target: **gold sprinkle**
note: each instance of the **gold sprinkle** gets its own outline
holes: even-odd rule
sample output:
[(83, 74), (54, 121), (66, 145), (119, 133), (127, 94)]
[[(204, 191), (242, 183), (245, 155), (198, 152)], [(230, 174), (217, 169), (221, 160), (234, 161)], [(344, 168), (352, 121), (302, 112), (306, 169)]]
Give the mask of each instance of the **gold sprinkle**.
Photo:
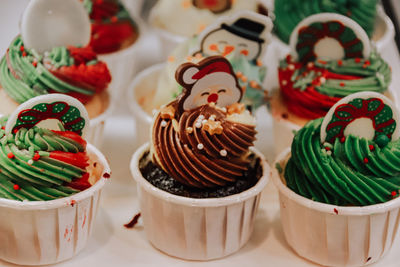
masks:
[(169, 61), (167, 62), (174, 62), (175, 61), (175, 57), (173, 56), (169, 56), (167, 60)]
[(220, 121), (214, 121), (208, 120), (207, 122), (203, 124), (202, 130), (206, 131), (211, 135), (218, 134), (222, 134), (223, 130), (223, 128)]
[(257, 66), (262, 66), (263, 65), (261, 60), (257, 60), (256, 62)]
[(181, 2), (183, 8), (186, 9), (190, 7), (191, 5), (191, 1), (189, 0), (183, 0), (182, 3)]
[(236, 75), (239, 79), (243, 74), (241, 73), (243, 72), (238, 71), (237, 70)]
[(161, 118), (164, 119), (170, 119), (174, 118), (175, 112), (175, 111), (174, 107), (169, 105), (170, 106), (165, 106), (161, 108), (160, 113)]
[(197, 33), (199, 33), (203, 31), (206, 27), (208, 25), (204, 24), (200, 24), (198, 27)]
[(193, 57), (191, 56), (187, 56), (186, 59), (187, 61), (192, 62), (193, 61)]
[(245, 109), (245, 107), (243, 103), (235, 103), (227, 107), (227, 112), (230, 116), (231, 115), (235, 113), (239, 114), (243, 112)]
[(186, 129), (186, 133), (191, 134), (193, 132), (193, 128), (191, 127), (187, 127)]
[(258, 89), (261, 87), (259, 85), (256, 81), (252, 80), (254, 81), (250, 81), (250, 86), (253, 88)]
[(243, 75), (242, 77), (239, 78), (244, 82), (247, 82), (248, 79), (247, 76)]

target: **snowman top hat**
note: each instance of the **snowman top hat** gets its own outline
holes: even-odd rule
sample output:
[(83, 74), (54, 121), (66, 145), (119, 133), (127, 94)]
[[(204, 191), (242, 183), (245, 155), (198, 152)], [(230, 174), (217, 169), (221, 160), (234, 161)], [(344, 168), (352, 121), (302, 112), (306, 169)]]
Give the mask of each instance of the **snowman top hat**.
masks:
[(265, 42), (265, 40), (259, 37), (265, 29), (265, 25), (256, 21), (248, 19), (249, 18), (238, 18), (233, 24), (229, 25), (225, 23), (221, 23), (221, 28), (222, 28), (234, 34), (247, 39), (261, 43)]

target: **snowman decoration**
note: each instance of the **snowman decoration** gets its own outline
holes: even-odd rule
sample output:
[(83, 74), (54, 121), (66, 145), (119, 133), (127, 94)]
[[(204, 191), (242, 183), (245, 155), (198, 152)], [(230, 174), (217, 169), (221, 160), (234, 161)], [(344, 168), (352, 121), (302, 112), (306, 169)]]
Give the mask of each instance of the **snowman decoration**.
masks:
[(269, 17), (249, 11), (244, 11), (242, 12), (238, 12), (233, 16), (221, 18), (215, 23), (200, 34), (199, 37), (200, 48), (194, 54), (199, 53), (199, 52), (205, 56), (220, 55), (224, 56), (231, 55), (243, 55), (248, 61), (255, 61), (264, 54), (266, 46), (269, 42), (271, 38), (271, 31), (273, 26), (272, 21)]
[(240, 101), (242, 97), (243, 93), (229, 61), (223, 57), (219, 56), (212, 56), (203, 60), (197, 64), (189, 63), (182, 64), (176, 72), (176, 81), (183, 86), (184, 90), (178, 101), (179, 109), (181, 112), (188, 111), (207, 104), (215, 105), (221, 108), (231, 105)]

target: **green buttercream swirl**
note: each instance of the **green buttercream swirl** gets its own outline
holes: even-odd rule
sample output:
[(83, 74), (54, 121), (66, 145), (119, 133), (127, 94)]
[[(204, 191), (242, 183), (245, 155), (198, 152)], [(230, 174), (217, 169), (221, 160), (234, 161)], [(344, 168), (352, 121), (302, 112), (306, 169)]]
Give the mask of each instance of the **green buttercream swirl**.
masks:
[[(374, 50), (367, 59), (357, 59), (351, 58), (338, 61), (334, 60), (328, 61), (321, 61), (317, 60), (312, 63), (317, 67), (328, 70), (328, 71), (337, 74), (355, 76), (361, 77), (358, 79), (351, 79), (351, 80), (336, 78), (329, 78), (324, 82), (314, 87), (319, 93), (330, 96), (339, 97), (344, 97), (353, 93), (364, 91), (371, 91), (383, 93), (387, 90), (391, 80), (391, 68)], [(305, 66), (304, 68), (294, 72), (291, 78), (292, 81), (297, 81), (292, 85), (296, 89), (304, 90), (309, 86), (311, 86), (312, 82), (318, 75), (314, 71), (308, 72)], [(285, 67), (287, 64), (285, 59), (281, 63), (281, 67)], [(307, 71), (307, 75), (304, 77), (304, 71)]]
[(374, 29), (374, 25), (375, 21), (377, 0), (310, 0), (306, 1), (292, 0), (275, 0), (274, 12), (276, 16), (274, 23), (274, 28), (276, 33), (280, 39), (287, 43), (289, 42), (290, 35), (298, 23), (305, 18), (311, 15), (325, 12), (338, 13), (349, 17), (354, 20), (366, 31), (369, 36), (371, 36)]
[[(67, 186), (66, 184), (81, 177), (86, 171), (86, 170), (58, 160), (50, 158), (50, 152), (55, 151), (59, 151), (76, 153), (85, 151), (84, 147), (75, 141), (43, 128), (34, 127), (28, 130), (22, 127), (16, 134), (5, 134), (4, 130), (0, 130), (0, 197), (19, 201), (28, 200), (32, 201), (49, 200), (68, 196), (80, 191)], [(35, 152), (41, 157), (37, 160), (34, 159)], [(16, 190), (13, 185), (17, 185), (21, 188)], [(8, 158), (11, 152), (14, 158)], [(6, 120), (2, 119), (2, 127)]]
[[(67, 49), (63, 47), (58, 47), (46, 54), (45, 58), (34, 50), (25, 48), (22, 52), (23, 43), (21, 37), (17, 36), (13, 41), (9, 47), (8, 52), (8, 64), (7, 63), (7, 55), (4, 56), (0, 62), (0, 83), (9, 96), (17, 102), (22, 103), (30, 99), (39, 95), (48, 94), (50, 90), (60, 93), (70, 93), (75, 92), (87, 95), (93, 95), (94, 91), (72, 85), (63, 81), (52, 74), (48, 69), (48, 65), (55, 68), (72, 65), (74, 62)], [(9, 64), (14, 72), (14, 75), (8, 65)]]
[[(337, 138), (332, 146), (328, 143), (320, 144), (320, 129), (323, 118), (319, 118), (310, 122), (296, 134), (292, 144), (292, 155), (286, 166), (284, 175), (288, 187), (298, 194), (315, 201), (337, 205), (365, 206), (385, 202), (393, 198), (393, 191), (398, 197), (400, 186), (400, 140), (391, 141), (385, 146), (381, 148), (373, 141), (353, 136), (347, 136), (343, 144)], [(367, 157), (368, 162), (364, 163)]]

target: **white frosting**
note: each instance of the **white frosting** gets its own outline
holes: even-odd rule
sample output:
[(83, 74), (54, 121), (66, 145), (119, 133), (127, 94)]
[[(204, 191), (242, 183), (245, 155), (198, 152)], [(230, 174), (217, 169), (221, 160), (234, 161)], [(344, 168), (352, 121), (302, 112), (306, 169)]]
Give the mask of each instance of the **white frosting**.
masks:
[(230, 15), (241, 10), (246, 10), (257, 11), (258, 0), (234, 0), (230, 9), (221, 13), (214, 14), (214, 13), (206, 9), (200, 9), (192, 5), (192, 0), (159, 0), (152, 10), (151, 15), (152, 24), (157, 27), (166, 30), (171, 33), (178, 35), (189, 37), (199, 33), (216, 19), (221, 16)]

